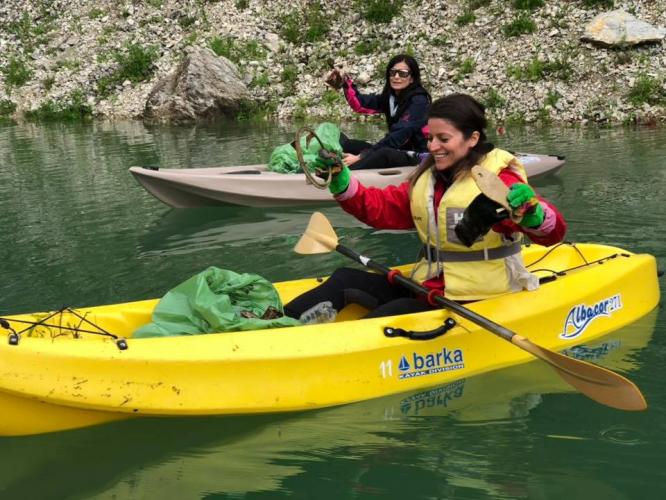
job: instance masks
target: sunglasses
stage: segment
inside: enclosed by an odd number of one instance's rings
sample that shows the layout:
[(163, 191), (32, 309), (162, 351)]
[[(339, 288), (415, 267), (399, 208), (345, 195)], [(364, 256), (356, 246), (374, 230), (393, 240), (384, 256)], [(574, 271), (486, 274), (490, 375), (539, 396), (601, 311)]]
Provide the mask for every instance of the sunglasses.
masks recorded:
[(410, 76), (410, 71), (406, 70), (394, 69), (390, 69), (388, 73), (390, 77), (394, 77), (398, 76), (401, 78), (406, 78)]

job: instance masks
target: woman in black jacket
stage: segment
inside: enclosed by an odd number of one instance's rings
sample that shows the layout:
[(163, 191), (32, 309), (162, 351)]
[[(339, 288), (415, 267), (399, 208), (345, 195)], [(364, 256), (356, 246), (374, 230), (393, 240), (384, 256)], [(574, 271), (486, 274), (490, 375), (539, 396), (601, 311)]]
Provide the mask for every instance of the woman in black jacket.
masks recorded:
[(426, 135), (427, 137), (426, 118), (431, 97), (421, 84), (419, 66), (414, 58), (405, 54), (399, 54), (390, 59), (385, 72), (385, 84), (381, 94), (361, 94), (348, 75), (342, 75), (335, 69), (327, 79), (328, 84), (336, 79), (341, 82), (345, 98), (353, 111), (365, 114), (384, 113), (388, 127), (388, 132), (381, 140), (374, 144), (365, 141), (349, 138), (341, 133), (341, 144), (345, 153), (344, 163), (353, 170), (375, 168), (383, 168), (418, 164), (420, 160), (419, 154), (427, 152)]

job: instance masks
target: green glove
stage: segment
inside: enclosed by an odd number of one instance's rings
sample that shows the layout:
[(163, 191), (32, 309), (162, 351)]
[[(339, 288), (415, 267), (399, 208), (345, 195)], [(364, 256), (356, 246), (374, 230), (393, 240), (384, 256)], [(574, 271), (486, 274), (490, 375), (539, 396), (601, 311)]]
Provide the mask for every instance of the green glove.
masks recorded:
[(544, 210), (531, 186), (525, 183), (517, 183), (510, 186), (509, 192), (507, 195), (507, 201), (512, 209), (513, 216), (517, 218), (521, 218), (520, 225), (529, 228), (534, 228), (538, 227), (543, 223), (545, 216)]
[(338, 195), (346, 191), (349, 186), (351, 179), (351, 172), (349, 168), (344, 164), (339, 173), (333, 175), (329, 188), (330, 192), (334, 195)]

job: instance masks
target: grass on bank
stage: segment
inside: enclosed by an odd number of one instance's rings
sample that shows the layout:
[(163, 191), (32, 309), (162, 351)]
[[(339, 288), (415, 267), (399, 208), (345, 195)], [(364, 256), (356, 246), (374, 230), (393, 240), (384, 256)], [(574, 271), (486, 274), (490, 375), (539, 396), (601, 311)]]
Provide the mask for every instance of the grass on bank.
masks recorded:
[(33, 73), (22, 58), (15, 57), (11, 57), (7, 65), (2, 70), (4, 77), (5, 84), (9, 87), (21, 87), (32, 78)]
[(632, 104), (637, 105), (647, 104), (654, 105), (666, 104), (666, 89), (663, 82), (656, 78), (641, 73), (634, 83), (627, 94), (627, 97)]
[(85, 120), (92, 117), (92, 109), (84, 100), (84, 94), (79, 90), (73, 92), (65, 102), (59, 102), (47, 101), (37, 109), (25, 112), (25, 118), (30, 121), (35, 121), (52, 122), (56, 121), (63, 122), (75, 122)]
[(137, 44), (128, 44), (123, 51), (116, 51), (112, 55), (118, 65), (111, 74), (103, 77), (98, 81), (97, 88), (99, 94), (104, 96), (109, 94), (113, 88), (127, 80), (134, 83), (149, 80), (155, 72), (155, 62), (159, 56), (158, 48), (154, 46), (144, 47)]

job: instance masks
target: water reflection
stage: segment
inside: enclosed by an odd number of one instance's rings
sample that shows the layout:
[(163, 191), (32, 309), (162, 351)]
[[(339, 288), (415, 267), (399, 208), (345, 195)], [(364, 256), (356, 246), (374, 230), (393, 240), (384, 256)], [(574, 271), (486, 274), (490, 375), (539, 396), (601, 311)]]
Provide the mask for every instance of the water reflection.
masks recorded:
[[(383, 479), (391, 478), (391, 470), (417, 464), (422, 474), (437, 474), (441, 486), (453, 491), (463, 488), (493, 496), (528, 496), (533, 478), (521, 471), (520, 464), (508, 464), (502, 480), (497, 480), (497, 467), (502, 468), (502, 454), (514, 447), (534, 448), (534, 436), (527, 433), (532, 424), (532, 413), (563, 399), (557, 395), (573, 391), (543, 363), (534, 362), (419, 392), (388, 397), (325, 410), (276, 416), (184, 419), (142, 419), (118, 422), (98, 427), (48, 435), (0, 440), (0, 464), (4, 472), (0, 481), (0, 489), (7, 498), (44, 498), (43, 486), (34, 480), (35, 476), (48, 483), (51, 498), (194, 498), (208, 495), (268, 491), (303, 491), (304, 485), (295, 486), (305, 474), (335, 480), (336, 487), (330, 491), (317, 491), (317, 498), (348, 497), (367, 488), (379, 494), (405, 490), (405, 485), (377, 482), (376, 471), (381, 469)], [(613, 334), (578, 349), (587, 358), (624, 374), (638, 368), (635, 356), (651, 340), (657, 312)], [(591, 442), (608, 441), (608, 433), (582, 432), (577, 437)], [(609, 415), (615, 411), (590, 403), (600, 414)]]

